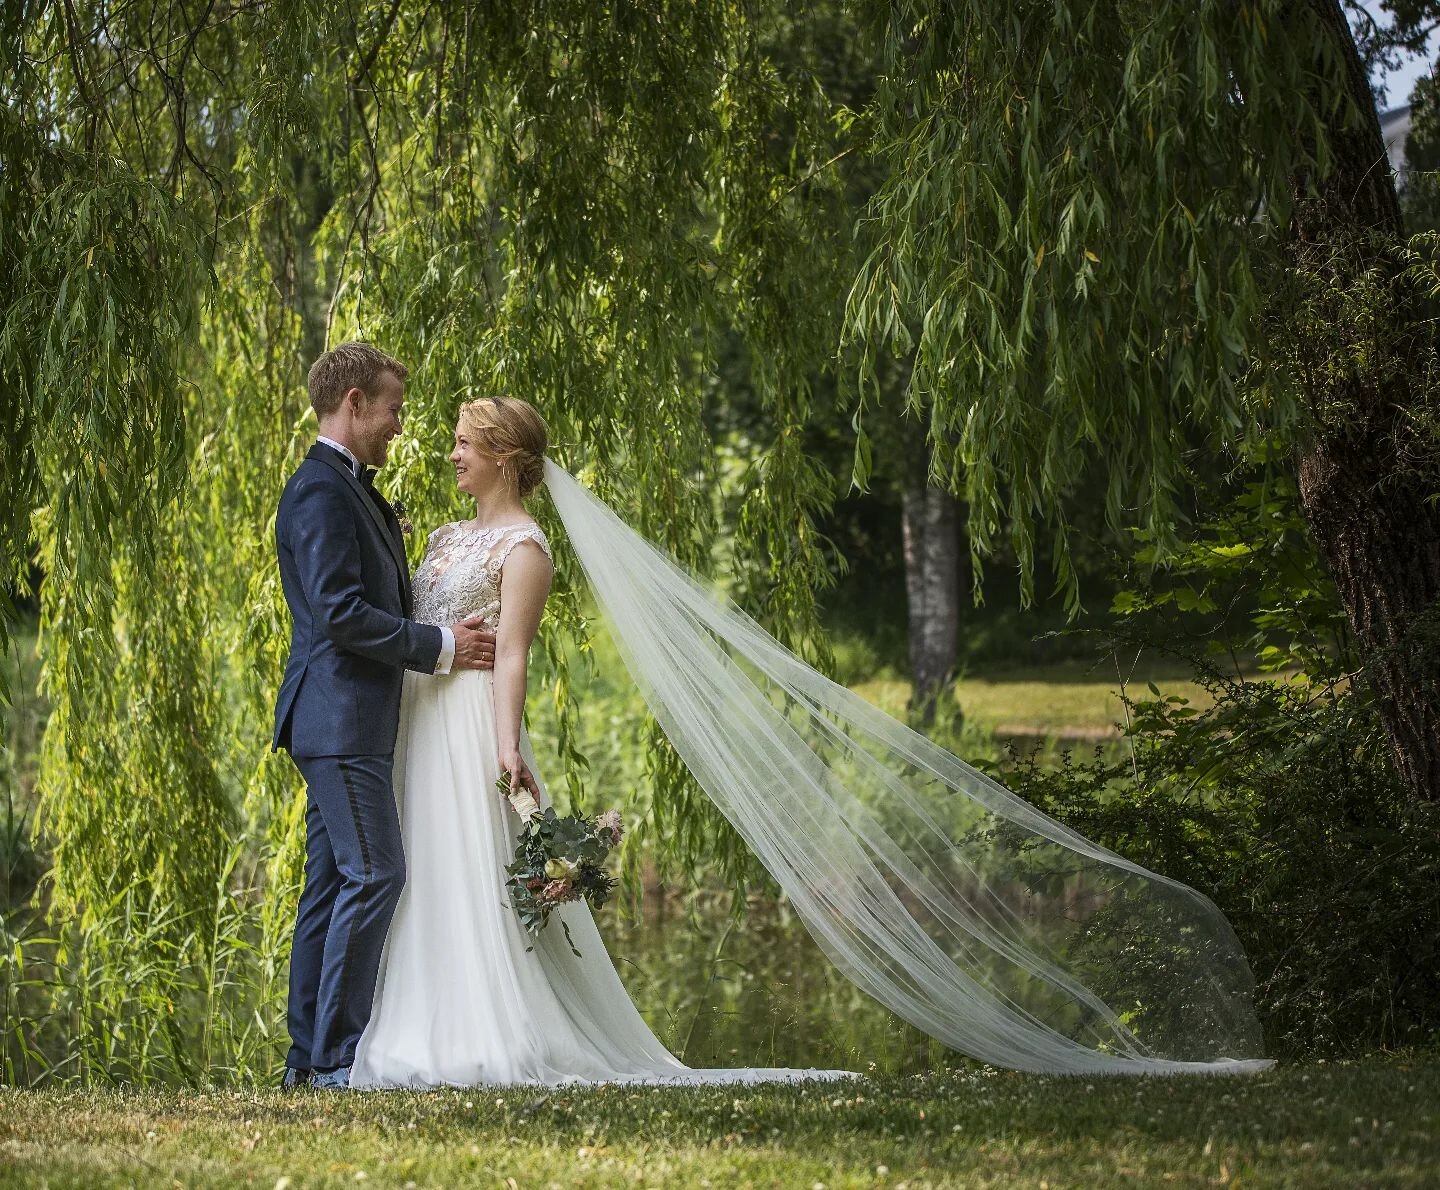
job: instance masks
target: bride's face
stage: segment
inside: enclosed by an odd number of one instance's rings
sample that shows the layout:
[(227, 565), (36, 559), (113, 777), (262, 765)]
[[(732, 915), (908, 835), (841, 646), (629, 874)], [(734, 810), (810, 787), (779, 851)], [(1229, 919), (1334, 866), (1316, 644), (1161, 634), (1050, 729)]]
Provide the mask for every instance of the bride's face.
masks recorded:
[(462, 491), (473, 496), (479, 496), (500, 479), (500, 471), (495, 458), (482, 452), (470, 437), (464, 423), (457, 423), (454, 435), (454, 447), (448, 458), (455, 467), (457, 487)]

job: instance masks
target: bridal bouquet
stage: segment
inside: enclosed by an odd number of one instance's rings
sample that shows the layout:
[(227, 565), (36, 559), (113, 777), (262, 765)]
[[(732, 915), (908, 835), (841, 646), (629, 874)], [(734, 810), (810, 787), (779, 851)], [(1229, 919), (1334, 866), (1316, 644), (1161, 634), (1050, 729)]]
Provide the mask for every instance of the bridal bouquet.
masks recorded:
[[(550, 913), (561, 904), (584, 898), (594, 910), (602, 907), (618, 883), (601, 866), (607, 854), (622, 840), (623, 826), (619, 811), (612, 809), (592, 818), (574, 814), (559, 817), (552, 807), (541, 811), (531, 794), (522, 787), (511, 793), (509, 775), (503, 773), (496, 786), (527, 823), (517, 843), (514, 861), (506, 867), (510, 897), (525, 929), (536, 936), (547, 923)], [(580, 956), (562, 919), (561, 923), (573, 954)]]

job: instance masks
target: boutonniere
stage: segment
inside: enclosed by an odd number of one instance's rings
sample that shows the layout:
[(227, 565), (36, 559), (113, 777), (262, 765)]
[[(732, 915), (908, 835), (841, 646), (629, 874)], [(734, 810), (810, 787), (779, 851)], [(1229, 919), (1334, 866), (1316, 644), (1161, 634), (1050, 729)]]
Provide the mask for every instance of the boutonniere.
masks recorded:
[(400, 500), (395, 500), (390, 504), (397, 519), (403, 535), (408, 536), (413, 533), (413, 525), (406, 515), (406, 510), (404, 502)]

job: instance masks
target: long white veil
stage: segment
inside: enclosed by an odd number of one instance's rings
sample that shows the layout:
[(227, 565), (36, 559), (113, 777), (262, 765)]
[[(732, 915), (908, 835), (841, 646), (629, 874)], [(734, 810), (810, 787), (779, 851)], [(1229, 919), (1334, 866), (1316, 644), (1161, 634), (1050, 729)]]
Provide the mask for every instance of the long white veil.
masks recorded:
[(899, 1016), (952, 1048), (992, 1064), (1033, 1072), (1086, 1074), (1235, 1073), (1265, 1069), (1248, 962), (1226, 918), (1206, 896), (1098, 846), (1053, 820), (953, 755), (817, 672), (633, 530), (562, 468), (546, 461), (548, 491), (630, 672), (678, 755), (777, 882), (823, 951), (856, 984)]

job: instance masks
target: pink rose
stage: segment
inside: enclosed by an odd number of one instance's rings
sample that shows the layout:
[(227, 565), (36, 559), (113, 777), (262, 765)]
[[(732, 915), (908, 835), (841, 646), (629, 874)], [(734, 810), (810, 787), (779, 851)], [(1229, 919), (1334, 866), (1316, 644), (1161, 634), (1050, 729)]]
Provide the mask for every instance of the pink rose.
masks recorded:
[(615, 809), (610, 809), (599, 815), (596, 820), (597, 829), (605, 832), (611, 837), (611, 847), (617, 845), (623, 837), (624, 830), (620, 812)]

